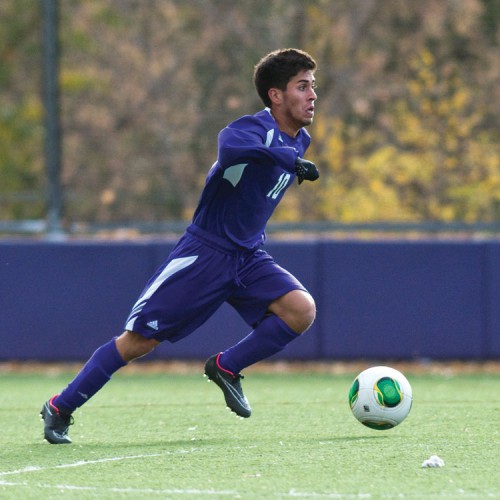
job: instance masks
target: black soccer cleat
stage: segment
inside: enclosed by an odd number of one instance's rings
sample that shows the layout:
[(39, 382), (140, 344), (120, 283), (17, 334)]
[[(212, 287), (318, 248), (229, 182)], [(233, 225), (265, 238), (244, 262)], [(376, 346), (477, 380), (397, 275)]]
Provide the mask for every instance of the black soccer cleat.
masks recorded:
[(221, 353), (212, 356), (208, 359), (205, 365), (205, 374), (209, 380), (213, 381), (220, 387), (223, 392), (226, 403), (229, 409), (241, 417), (246, 418), (250, 417), (251, 413), (251, 408), (248, 401), (243, 393), (240, 381), (244, 377), (240, 374), (235, 374), (222, 368), (219, 363), (219, 358)]
[(63, 411), (54, 406), (53, 401), (58, 395), (54, 396), (44, 404), (40, 413), (41, 417), (44, 422), (44, 436), (47, 441), (52, 444), (69, 444), (72, 442), (67, 434), (69, 426), (73, 424), (73, 418), (71, 414)]

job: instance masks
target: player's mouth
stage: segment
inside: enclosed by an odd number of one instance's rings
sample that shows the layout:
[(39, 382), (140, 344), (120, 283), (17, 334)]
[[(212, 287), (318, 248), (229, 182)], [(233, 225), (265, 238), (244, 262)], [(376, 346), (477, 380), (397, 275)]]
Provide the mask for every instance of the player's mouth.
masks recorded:
[(314, 116), (314, 106), (312, 106), (306, 109), (306, 115), (311, 118), (315, 117)]

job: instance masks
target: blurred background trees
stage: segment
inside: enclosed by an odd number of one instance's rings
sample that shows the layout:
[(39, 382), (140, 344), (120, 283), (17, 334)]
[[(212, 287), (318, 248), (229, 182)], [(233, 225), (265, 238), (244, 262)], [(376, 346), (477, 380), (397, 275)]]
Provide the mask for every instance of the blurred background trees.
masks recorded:
[[(290, 189), (273, 219), (278, 221), (397, 222), (434, 221), (500, 222), (500, 71), (499, 40), (500, 0), (285, 0), (238, 2), (227, 0), (77, 0), (60, 3), (60, 67), (65, 223), (189, 220), (207, 172), (216, 157), (216, 134), (227, 123), (242, 114), (251, 114), (262, 108), (252, 84), (253, 67), (262, 55), (277, 48), (293, 46), (308, 50), (319, 62), (316, 122), (309, 128), (314, 140), (307, 157), (317, 163), (323, 175), (319, 184)], [(41, 93), (41, 10), (39, 2), (28, 0), (4, 0), (0, 6), (0, 219), (44, 218), (45, 185)]]

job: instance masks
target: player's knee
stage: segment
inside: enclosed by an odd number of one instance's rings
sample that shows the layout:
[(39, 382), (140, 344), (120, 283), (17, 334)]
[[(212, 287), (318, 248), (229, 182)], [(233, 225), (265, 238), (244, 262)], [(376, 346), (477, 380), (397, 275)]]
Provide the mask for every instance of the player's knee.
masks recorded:
[(315, 319), (316, 315), (316, 309), (315, 302), (313, 298), (310, 294), (304, 294), (303, 298), (298, 305), (296, 314), (298, 323), (296, 331), (299, 333), (303, 333), (309, 329), (313, 323)]
[(116, 346), (118, 351), (125, 362), (128, 362), (146, 355), (153, 351), (155, 347), (159, 344), (159, 341), (152, 339), (148, 339), (134, 332), (126, 331), (116, 339)]
[(293, 330), (298, 334), (301, 334), (308, 330), (314, 321), (316, 314), (316, 308), (314, 298), (308, 293), (301, 290), (294, 290), (277, 300), (271, 305), (270, 310), (279, 317)]

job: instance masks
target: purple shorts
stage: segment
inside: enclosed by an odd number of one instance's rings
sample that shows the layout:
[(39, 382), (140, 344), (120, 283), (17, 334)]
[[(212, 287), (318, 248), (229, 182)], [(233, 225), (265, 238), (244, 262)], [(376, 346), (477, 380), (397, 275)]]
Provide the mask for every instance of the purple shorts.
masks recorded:
[(257, 324), (265, 315), (271, 302), (292, 290), (307, 290), (293, 275), (278, 265), (268, 253), (261, 249), (251, 251), (238, 247), (195, 226), (190, 226), (167, 259), (149, 281), (134, 306), (126, 322), (125, 329), (156, 340), (175, 342), (187, 336), (209, 319), (224, 302), (229, 303), (251, 327)]

